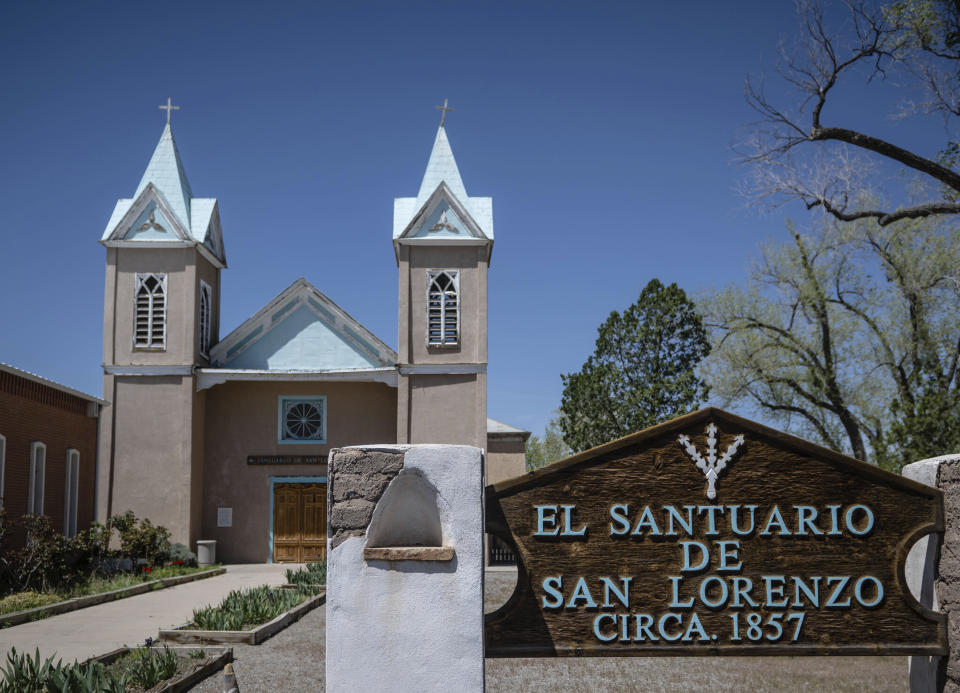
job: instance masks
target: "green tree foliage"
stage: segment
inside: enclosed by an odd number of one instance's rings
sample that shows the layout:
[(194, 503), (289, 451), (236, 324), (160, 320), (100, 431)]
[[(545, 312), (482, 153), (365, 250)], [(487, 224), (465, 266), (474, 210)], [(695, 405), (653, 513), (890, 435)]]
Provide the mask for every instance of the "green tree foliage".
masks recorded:
[(642, 291), (637, 301), (622, 313), (614, 311), (600, 327), (594, 353), (586, 361), (580, 371), (562, 376), (564, 388), (559, 421), (565, 442), (575, 451), (587, 449), (693, 410), (708, 396), (707, 384), (696, 374), (696, 367), (710, 349), (700, 315), (683, 290), (675, 284), (666, 286), (654, 278)]
[(564, 441), (559, 419), (559, 412), (554, 412), (554, 416), (545, 428), (543, 436), (532, 435), (527, 442), (526, 449), (526, 469), (529, 471), (546, 465), (570, 455), (572, 451)]
[(900, 221), (883, 227), (868, 219), (855, 224), (828, 224), (806, 235), (793, 231), (791, 242), (763, 247), (762, 258), (754, 266), (746, 289), (731, 288), (701, 302), (714, 346), (706, 371), (715, 393), (725, 401), (753, 405), (791, 431), (897, 472), (903, 464), (960, 449), (960, 391), (957, 368), (960, 357), (960, 235), (953, 220)]

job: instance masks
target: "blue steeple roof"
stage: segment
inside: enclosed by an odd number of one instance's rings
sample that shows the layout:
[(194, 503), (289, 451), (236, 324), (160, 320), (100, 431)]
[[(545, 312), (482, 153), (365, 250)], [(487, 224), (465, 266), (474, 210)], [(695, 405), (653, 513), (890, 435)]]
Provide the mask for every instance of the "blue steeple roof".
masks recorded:
[(178, 216), (181, 223), (189, 229), (191, 225), (190, 202), (193, 196), (177, 147), (172, 134), (171, 125), (167, 123), (134, 195), (135, 200), (146, 187), (148, 183), (152, 183), (161, 192), (172, 209)]
[(441, 182), (445, 182), (450, 191), (464, 204), (469, 200), (443, 125), (438, 130), (416, 200), (416, 209), (420, 208)]
[(416, 198), (395, 198), (393, 237), (396, 240), (403, 234), (408, 225), (443, 183), (449, 192), (465, 208), (488, 239), (493, 240), (493, 226), (492, 199), (488, 197), (468, 197), (466, 190), (443, 125), (438, 129), (423, 178)]
[(133, 197), (119, 200), (101, 238), (101, 242), (136, 240), (146, 242), (178, 239), (203, 245), (225, 266), (225, 257), (217, 201), (212, 198), (194, 198), (171, 129), (168, 121)]

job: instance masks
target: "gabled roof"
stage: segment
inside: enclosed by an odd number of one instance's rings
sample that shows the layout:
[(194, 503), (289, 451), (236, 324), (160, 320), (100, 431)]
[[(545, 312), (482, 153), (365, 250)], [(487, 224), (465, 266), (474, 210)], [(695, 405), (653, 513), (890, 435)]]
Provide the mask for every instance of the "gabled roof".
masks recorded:
[[(226, 265), (217, 201), (211, 198), (194, 198), (169, 124), (167, 124), (132, 198), (119, 199), (101, 238), (102, 243), (109, 245), (119, 242), (138, 242), (177, 241), (205, 248), (214, 263), (222, 267)], [(157, 207), (162, 208), (161, 219), (157, 218)]]
[(398, 239), (404, 235), (413, 219), (419, 214), (441, 185), (444, 184), (453, 198), (457, 199), (482, 232), (483, 236), (492, 241), (494, 236), (493, 231), (492, 198), (487, 197), (481, 198), (468, 196), (443, 126), (438, 130), (417, 197), (395, 199), (393, 238)]
[(326, 296), (301, 277), (211, 349), (211, 363), (214, 367), (237, 370), (320, 372), (363, 370), (396, 366), (397, 354)]
[(454, 241), (478, 240), (488, 243), (492, 242), (466, 208), (445, 183), (441, 182), (395, 240), (395, 242), (412, 239)]

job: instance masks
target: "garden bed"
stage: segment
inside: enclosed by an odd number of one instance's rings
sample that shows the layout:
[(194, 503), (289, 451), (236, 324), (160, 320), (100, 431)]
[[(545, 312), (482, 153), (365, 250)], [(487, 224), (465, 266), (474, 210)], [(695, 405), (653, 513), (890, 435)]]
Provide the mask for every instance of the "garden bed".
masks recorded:
[(208, 630), (198, 629), (192, 622), (173, 629), (159, 631), (159, 637), (161, 641), (185, 644), (242, 644), (257, 645), (301, 618), (304, 614), (325, 603), (325, 591), (309, 597), (304, 601), (267, 622), (247, 630)]
[(33, 608), (0, 615), (0, 628), (12, 626), (83, 608), (185, 583), (222, 574), (227, 570), (221, 567), (208, 570), (170, 577), (150, 580), (128, 587), (69, 599)]
[[(126, 689), (129, 693), (135, 693), (142, 690), (148, 690), (152, 693), (180, 693), (187, 691), (198, 683), (221, 670), (228, 663), (233, 661), (233, 648), (215, 647), (166, 647), (169, 651), (177, 654), (177, 668), (175, 673), (149, 689), (142, 688), (128, 682)], [(119, 679), (129, 667), (125, 661), (135, 649), (124, 647), (106, 654), (87, 660), (86, 664), (97, 662), (105, 666), (108, 673)], [(153, 652), (159, 652), (158, 648), (154, 648)]]

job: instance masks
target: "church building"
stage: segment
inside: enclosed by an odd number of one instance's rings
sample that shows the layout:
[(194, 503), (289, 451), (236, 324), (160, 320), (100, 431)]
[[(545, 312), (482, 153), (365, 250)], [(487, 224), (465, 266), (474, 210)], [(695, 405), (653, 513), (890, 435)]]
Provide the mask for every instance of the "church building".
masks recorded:
[(491, 197), (468, 197), (442, 122), (417, 195), (394, 200), (392, 242), (398, 270), (398, 347), (395, 351), (304, 278), (298, 279), (225, 337), (220, 337), (221, 273), (227, 265), (217, 199), (194, 197), (168, 122), (132, 198), (119, 199), (100, 241), (106, 248), (103, 369), (106, 406), (101, 417), (97, 518), (130, 510), (170, 529), (174, 541), (216, 540), (219, 562), (310, 561), (325, 555), (327, 455), (333, 447), (381, 443), (453, 443), (484, 448), (487, 484), (523, 473), (526, 432), (486, 417), (487, 281), (494, 236)]

